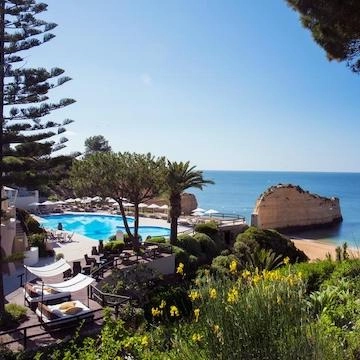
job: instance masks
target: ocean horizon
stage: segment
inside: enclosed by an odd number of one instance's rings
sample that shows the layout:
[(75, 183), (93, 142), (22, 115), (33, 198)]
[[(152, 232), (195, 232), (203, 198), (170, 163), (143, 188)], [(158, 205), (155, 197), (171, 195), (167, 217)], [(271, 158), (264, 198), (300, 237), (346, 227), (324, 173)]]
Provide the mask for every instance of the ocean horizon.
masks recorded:
[(251, 214), (260, 195), (271, 186), (279, 184), (291, 184), (301, 186), (305, 191), (327, 197), (339, 197), (340, 205), (343, 218), (343, 222), (337, 226), (317, 230), (305, 231), (295, 233), (300, 237), (308, 238), (337, 245), (341, 245), (345, 242), (354, 247), (360, 246), (360, 173), (356, 172), (311, 172), (293, 171), (289, 172), (281, 171), (215, 170), (203, 170), (204, 179), (214, 180), (215, 185), (206, 185), (202, 191), (197, 189), (189, 189), (197, 198), (198, 206), (205, 209), (214, 209), (222, 213), (243, 215), (250, 226)]

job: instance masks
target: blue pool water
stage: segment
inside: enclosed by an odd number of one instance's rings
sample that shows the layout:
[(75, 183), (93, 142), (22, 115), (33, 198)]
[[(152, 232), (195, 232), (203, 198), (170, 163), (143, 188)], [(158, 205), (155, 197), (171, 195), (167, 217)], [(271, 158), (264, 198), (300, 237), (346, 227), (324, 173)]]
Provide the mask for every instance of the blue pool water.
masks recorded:
[[(64, 230), (81, 234), (92, 239), (98, 240), (102, 239), (107, 240), (110, 236), (115, 235), (117, 230), (125, 231), (122, 217), (118, 215), (94, 214), (53, 214), (49, 215), (42, 215), (41, 220), (42, 225), (46, 228), (57, 230), (58, 223), (62, 223)], [(166, 228), (149, 226), (139, 226), (139, 233), (144, 240), (148, 236), (167, 236), (170, 234), (170, 230)], [(130, 217), (127, 218), (130, 228), (133, 225), (134, 219)]]

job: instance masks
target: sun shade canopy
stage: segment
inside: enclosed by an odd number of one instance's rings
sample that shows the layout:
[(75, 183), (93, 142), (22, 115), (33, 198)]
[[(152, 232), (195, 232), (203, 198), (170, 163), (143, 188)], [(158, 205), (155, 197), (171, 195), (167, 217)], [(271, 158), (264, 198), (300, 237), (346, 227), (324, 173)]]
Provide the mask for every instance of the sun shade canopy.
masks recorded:
[(89, 276), (79, 273), (73, 278), (69, 280), (60, 283), (50, 284), (46, 284), (46, 286), (50, 287), (55, 290), (61, 292), (73, 292), (81, 290), (86, 287), (90, 285), (95, 279)]
[(58, 275), (71, 268), (69, 264), (63, 259), (61, 259), (56, 262), (51, 264), (40, 267), (32, 267), (24, 265), (25, 269), (26, 269), (33, 274), (41, 278), (44, 277), (49, 277)]

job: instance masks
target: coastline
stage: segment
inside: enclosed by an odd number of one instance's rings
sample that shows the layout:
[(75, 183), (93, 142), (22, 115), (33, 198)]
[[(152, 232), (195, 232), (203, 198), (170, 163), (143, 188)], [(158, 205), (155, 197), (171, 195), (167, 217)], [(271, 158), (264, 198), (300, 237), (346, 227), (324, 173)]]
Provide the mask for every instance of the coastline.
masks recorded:
[[(310, 260), (318, 260), (316, 259), (324, 260), (329, 252), (333, 260), (336, 258), (336, 252), (335, 250), (337, 246), (331, 243), (327, 243), (327, 242), (310, 239), (301, 238), (297, 237), (290, 237), (290, 240), (293, 241), (296, 247), (301, 250), (308, 256)], [(359, 257), (360, 248), (349, 247), (348, 250), (351, 257)]]

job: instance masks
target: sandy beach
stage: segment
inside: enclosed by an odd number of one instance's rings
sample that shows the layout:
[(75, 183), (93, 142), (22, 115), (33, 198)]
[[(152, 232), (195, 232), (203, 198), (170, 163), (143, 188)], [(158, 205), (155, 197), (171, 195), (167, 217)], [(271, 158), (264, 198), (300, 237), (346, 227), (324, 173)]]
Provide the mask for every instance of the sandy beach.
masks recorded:
[[(332, 244), (328, 244), (317, 240), (308, 239), (290, 238), (295, 244), (295, 246), (304, 252), (309, 258), (311, 260), (321, 259), (321, 260), (326, 258), (326, 254), (330, 253), (333, 259), (335, 259), (335, 252), (336, 246)], [(359, 249), (349, 248), (349, 253), (353, 256), (359, 257)]]

